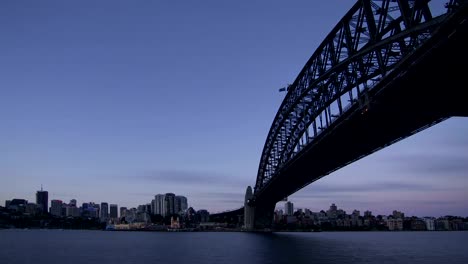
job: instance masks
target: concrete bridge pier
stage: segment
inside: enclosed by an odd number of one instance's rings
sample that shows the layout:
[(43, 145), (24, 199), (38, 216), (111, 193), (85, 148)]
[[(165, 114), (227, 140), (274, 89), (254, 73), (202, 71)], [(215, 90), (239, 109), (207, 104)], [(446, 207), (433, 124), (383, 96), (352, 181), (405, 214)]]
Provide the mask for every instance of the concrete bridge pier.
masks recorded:
[(272, 225), (275, 205), (277, 203), (259, 204), (255, 203), (253, 194), (252, 189), (249, 185), (246, 191), (244, 206), (244, 229), (249, 231), (269, 229)]

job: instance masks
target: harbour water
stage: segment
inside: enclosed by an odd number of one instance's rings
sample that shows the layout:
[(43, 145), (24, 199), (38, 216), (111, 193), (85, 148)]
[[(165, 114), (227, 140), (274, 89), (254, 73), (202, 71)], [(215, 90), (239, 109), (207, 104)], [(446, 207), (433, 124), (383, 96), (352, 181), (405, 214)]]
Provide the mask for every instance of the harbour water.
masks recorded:
[(404, 263), (420, 264), (442, 263), (468, 263), (468, 231), (450, 232), (330, 232), (308, 233), (260, 233), (226, 232), (116, 232), (77, 230), (10, 230), (0, 230), (0, 264), (31, 263), (98, 263), (102, 264), (149, 263), (226, 263), (231, 264), (244, 263)]

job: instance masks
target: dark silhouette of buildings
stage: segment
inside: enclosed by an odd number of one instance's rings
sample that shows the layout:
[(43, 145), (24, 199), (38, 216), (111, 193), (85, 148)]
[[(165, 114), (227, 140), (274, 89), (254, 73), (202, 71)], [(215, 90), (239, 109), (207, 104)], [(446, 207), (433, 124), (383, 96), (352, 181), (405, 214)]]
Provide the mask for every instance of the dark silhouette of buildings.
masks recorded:
[(48, 211), (48, 191), (44, 191), (41, 185), (41, 190), (36, 192), (36, 204), (40, 207), (42, 212), (45, 213), (49, 212)]

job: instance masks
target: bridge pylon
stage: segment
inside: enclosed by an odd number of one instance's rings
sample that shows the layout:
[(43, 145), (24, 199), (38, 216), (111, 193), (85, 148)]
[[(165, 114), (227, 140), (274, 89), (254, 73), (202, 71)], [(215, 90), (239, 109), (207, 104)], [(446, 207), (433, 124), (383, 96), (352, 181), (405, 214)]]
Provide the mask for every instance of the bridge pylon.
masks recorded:
[(247, 230), (253, 230), (254, 228), (254, 222), (255, 212), (254, 207), (250, 205), (250, 201), (253, 197), (253, 194), (251, 186), (248, 186), (246, 190), (244, 205), (244, 229)]
[(274, 210), (276, 203), (260, 203), (256, 202), (252, 190), (251, 186), (248, 186), (246, 192), (244, 206), (244, 229), (248, 231), (261, 230), (270, 229), (273, 222), (273, 218)]

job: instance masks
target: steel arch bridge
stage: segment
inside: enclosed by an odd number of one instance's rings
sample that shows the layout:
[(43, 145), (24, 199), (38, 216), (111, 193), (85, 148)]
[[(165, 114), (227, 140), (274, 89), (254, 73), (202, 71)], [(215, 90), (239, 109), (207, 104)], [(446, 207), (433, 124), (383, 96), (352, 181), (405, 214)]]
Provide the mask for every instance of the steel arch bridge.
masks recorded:
[[(466, 29), (467, 0), (451, 0), (445, 5), (448, 13), (434, 17), (428, 4), (429, 0), (359, 0), (344, 16), (326, 37), (307, 62), (293, 83), (288, 86), (286, 95), (275, 117), (267, 137), (261, 157), (253, 195), (246, 204), (254, 206), (273, 181), (283, 176), (285, 168), (292, 166), (291, 161), (295, 160), (331, 130), (349, 116), (349, 112), (358, 110), (361, 114), (366, 114), (374, 100), (373, 95), (379, 94), (388, 83), (406, 74), (417, 62), (422, 54), (421, 49), (427, 53), (438, 40), (452, 37), (447, 35), (454, 23), (460, 23)], [(405, 135), (384, 144), (388, 145), (449, 117), (451, 115), (438, 115), (432, 120), (428, 120)], [(292, 189), (297, 190), (338, 168), (377, 150), (375, 148), (314, 178), (303, 182)], [(274, 195), (275, 203), (282, 198)]]
[[(328, 35), (305, 65), (292, 85), (288, 86), (288, 92), (279, 109), (268, 134), (261, 157), (254, 191), (259, 192), (281, 169), (283, 165), (310, 143), (354, 104), (359, 104), (366, 112), (366, 92), (395, 69), (407, 57), (430, 37), (435, 29), (443, 22), (447, 15), (433, 17), (428, 5), (428, 0), (414, 1), (392, 0), (373, 1), (361, 0), (356, 3)], [(451, 1), (450, 8), (455, 9), (461, 1)]]

